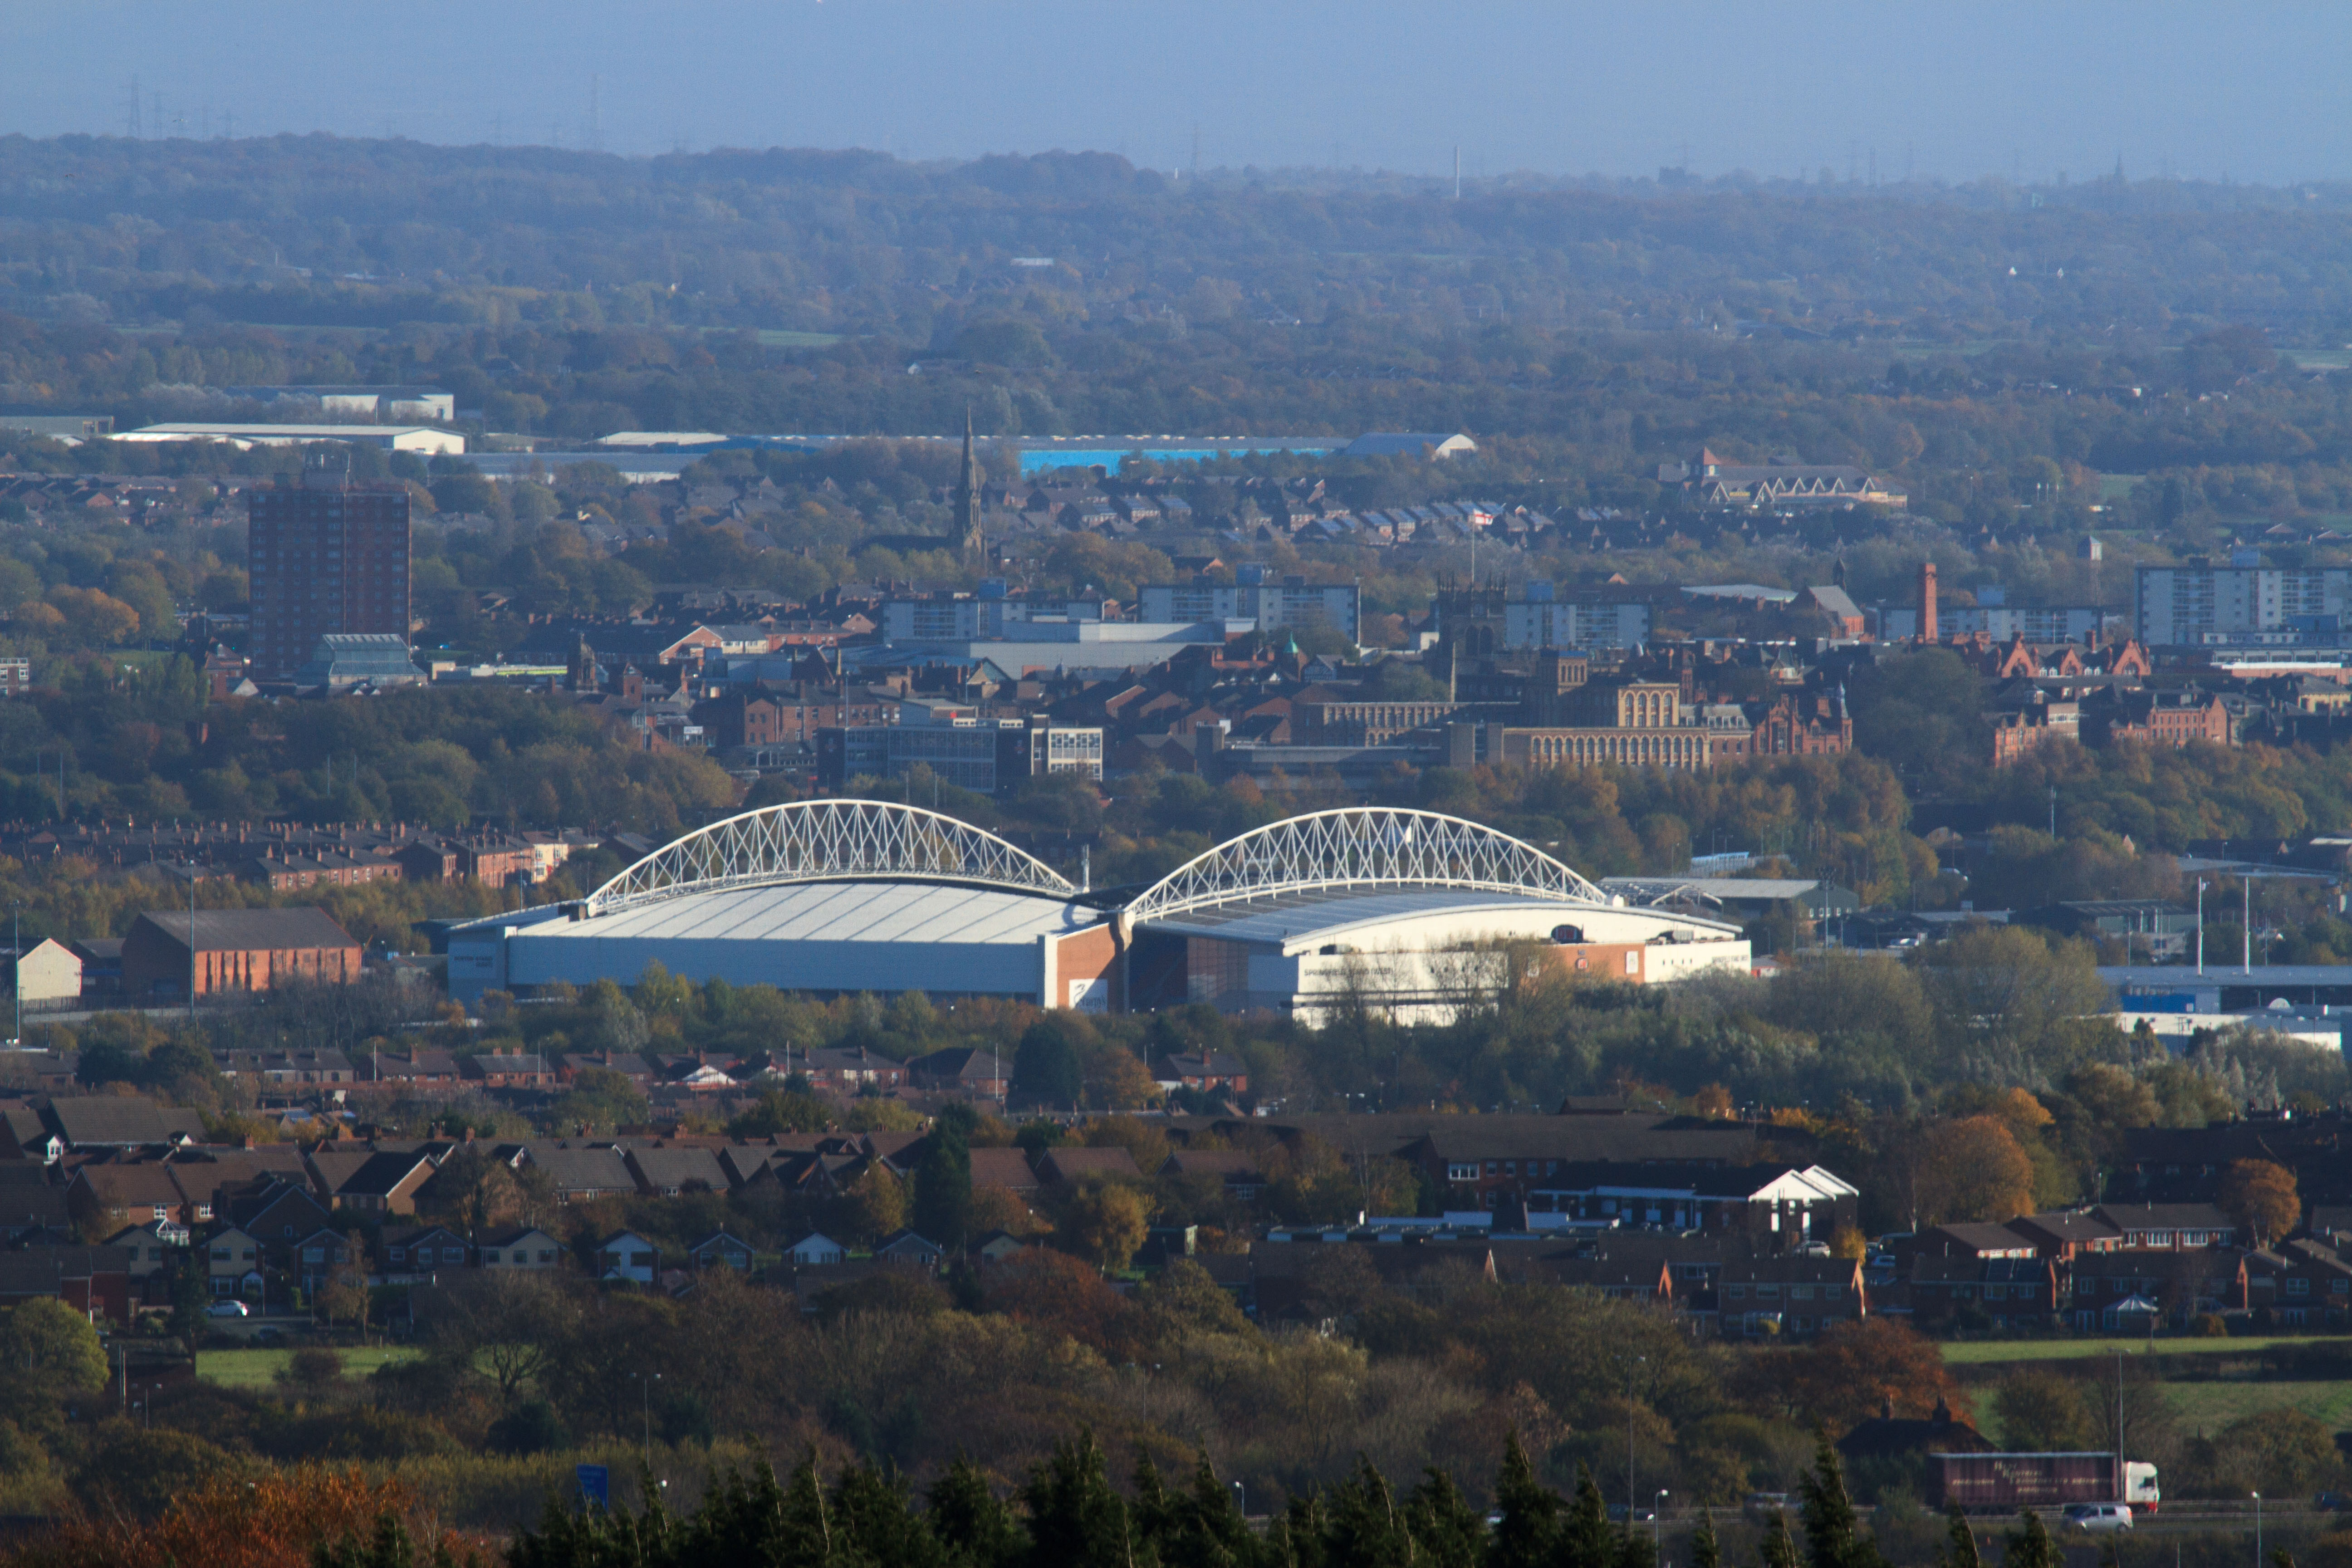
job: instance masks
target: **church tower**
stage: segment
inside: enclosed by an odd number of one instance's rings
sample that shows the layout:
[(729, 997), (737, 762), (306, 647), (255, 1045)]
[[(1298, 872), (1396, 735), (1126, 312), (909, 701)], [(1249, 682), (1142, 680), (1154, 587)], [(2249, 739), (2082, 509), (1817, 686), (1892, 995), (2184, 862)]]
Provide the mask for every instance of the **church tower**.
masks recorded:
[(986, 542), (982, 524), (981, 494), (983, 475), (975, 457), (971, 414), (968, 407), (961, 461), (955, 496), (956, 513), (962, 551), (984, 566), (987, 561)]

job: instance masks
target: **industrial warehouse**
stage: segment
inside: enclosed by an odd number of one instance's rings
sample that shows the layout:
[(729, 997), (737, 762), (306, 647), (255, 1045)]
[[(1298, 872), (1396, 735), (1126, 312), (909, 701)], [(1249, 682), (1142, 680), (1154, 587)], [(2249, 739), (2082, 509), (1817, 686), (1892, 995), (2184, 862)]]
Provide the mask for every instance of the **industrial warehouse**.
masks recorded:
[(497, 989), (523, 996), (555, 984), (631, 983), (652, 963), (683, 977), (828, 994), (921, 992), (939, 1003), (987, 995), (1092, 1012), (1127, 1012), (1202, 1002), (1230, 1013), (1269, 1011), (1318, 1024), (1339, 1008), (1372, 1007), (1404, 1021), (1445, 1021), (1470, 1001), (1521, 978), (1513, 959), (1535, 943), (1565, 971), (1631, 984), (1660, 984), (1706, 972), (1746, 972), (1750, 950), (1737, 927), (1679, 911), (1629, 905), (1530, 845), (1468, 821), (1425, 811), (1352, 807), (1297, 816), (1234, 837), (1134, 894), (1085, 890), (1017, 847), (953, 817), (896, 804), (832, 798), (760, 808), (683, 836), (579, 901), (493, 916), (452, 930), (448, 942), (450, 993), (463, 1002)]

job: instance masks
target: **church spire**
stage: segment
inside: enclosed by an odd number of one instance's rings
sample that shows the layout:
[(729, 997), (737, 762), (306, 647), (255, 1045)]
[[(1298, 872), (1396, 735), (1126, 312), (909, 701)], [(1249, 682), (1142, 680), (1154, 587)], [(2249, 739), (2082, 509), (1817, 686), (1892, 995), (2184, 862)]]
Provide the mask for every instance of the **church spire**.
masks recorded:
[(958, 525), (963, 551), (984, 567), (988, 557), (981, 517), (981, 489), (983, 475), (975, 457), (971, 416), (968, 405), (961, 461), (955, 498)]

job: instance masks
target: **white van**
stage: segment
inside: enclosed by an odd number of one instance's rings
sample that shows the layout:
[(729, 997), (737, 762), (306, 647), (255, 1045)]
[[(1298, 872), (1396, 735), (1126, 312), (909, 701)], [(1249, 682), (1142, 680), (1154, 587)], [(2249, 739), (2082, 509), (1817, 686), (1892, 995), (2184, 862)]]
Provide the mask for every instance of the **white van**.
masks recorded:
[(2068, 1506), (2064, 1511), (2067, 1528), (2084, 1532), (2127, 1531), (2133, 1528), (2133, 1510), (2127, 1503), (2078, 1503)]

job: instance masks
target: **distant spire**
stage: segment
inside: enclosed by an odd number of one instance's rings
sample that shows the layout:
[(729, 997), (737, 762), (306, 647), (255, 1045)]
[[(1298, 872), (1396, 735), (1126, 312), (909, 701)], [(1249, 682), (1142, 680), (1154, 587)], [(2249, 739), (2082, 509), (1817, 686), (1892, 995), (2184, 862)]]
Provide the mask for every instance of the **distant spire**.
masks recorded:
[(975, 558), (980, 564), (985, 567), (987, 557), (985, 540), (981, 519), (981, 492), (982, 474), (975, 456), (971, 410), (967, 407), (961, 461), (955, 500), (959, 530), (965, 553)]

